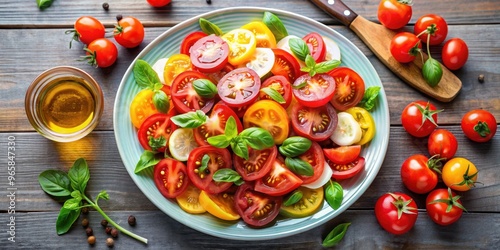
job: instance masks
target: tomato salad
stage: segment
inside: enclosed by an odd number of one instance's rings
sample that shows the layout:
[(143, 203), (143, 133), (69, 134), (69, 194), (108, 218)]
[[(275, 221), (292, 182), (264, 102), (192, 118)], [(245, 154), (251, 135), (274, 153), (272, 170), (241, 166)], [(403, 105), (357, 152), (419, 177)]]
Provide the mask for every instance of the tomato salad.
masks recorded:
[(133, 71), (136, 82), (142, 89), (133, 100), (130, 109), (131, 120), (138, 132), (138, 140), (145, 150), (136, 167), (136, 174), (147, 168), (154, 168), (153, 175), (154, 183), (164, 197), (175, 200), (184, 211), (194, 214), (207, 212), (223, 220), (242, 220), (251, 226), (260, 227), (272, 223), (279, 214), (290, 217), (304, 217), (313, 214), (323, 206), (325, 200), (336, 210), (342, 202), (342, 188), (338, 181), (353, 177), (364, 169), (365, 159), (361, 154), (362, 148), (370, 142), (376, 133), (375, 124), (370, 111), (379, 89), (365, 88), (362, 77), (348, 67), (340, 66), (340, 50), (333, 40), (312, 32), (301, 38), (288, 33), (278, 17), (267, 11), (261, 21), (254, 21), (224, 33), (216, 25), (205, 19), (199, 21), (201, 30), (187, 35), (179, 48), (180, 53), (160, 60), (151, 66), (141, 59), (136, 62)]

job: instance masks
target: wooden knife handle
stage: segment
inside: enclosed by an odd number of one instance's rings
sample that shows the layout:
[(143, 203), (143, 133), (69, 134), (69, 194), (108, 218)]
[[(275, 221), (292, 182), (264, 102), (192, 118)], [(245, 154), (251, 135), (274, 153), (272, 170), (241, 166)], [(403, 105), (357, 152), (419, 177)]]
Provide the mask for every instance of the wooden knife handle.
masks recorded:
[(348, 27), (350, 26), (350, 25), (358, 15), (347, 6), (340, 0), (311, 0), (311, 1), (323, 10), (325, 11), (337, 19), (343, 24)]

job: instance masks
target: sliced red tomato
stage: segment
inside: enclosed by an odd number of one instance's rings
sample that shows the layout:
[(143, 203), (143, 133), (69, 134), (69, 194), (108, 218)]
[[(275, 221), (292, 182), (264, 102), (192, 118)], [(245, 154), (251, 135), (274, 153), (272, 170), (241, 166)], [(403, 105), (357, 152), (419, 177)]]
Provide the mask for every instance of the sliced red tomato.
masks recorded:
[(206, 76), (215, 84), (216, 84), (221, 80), (223, 76), (235, 69), (231, 64), (226, 64), (222, 69), (216, 72), (208, 73), (206, 73)]
[(334, 78), (336, 84), (335, 93), (333, 97), (330, 102), (336, 110), (340, 111), (344, 111), (351, 107), (356, 106), (362, 99), (364, 95), (365, 89), (365, 85), (363, 80), (359, 74), (353, 70), (349, 68), (345, 67), (338, 67), (327, 73)]
[(303, 38), (309, 48), (311, 54), (314, 59), (317, 63), (321, 62), (325, 60), (326, 52), (326, 46), (321, 35), (315, 32), (311, 32), (304, 37)]
[(261, 85), (260, 78), (254, 70), (247, 68), (238, 68), (228, 73), (221, 79), (217, 85), (218, 92), (220, 97), (228, 106), (233, 107), (239, 107), (251, 104), (257, 99)]
[(265, 175), (261, 179), (256, 180), (255, 185), (255, 191), (261, 192), (273, 196), (281, 196), (286, 194), (292, 191), (301, 185), (303, 181), (286, 167), (284, 161), (281, 157), (277, 157), (273, 162), (271, 170)]
[(286, 51), (282, 49), (272, 49), (275, 54), (275, 62), (273, 67), (270, 71), (275, 75), (280, 75), (284, 76), (291, 82), (295, 81), (295, 79), (301, 75), (300, 65), (293, 55)]
[(193, 71), (185, 71), (178, 75), (174, 80), (171, 87), (171, 91), (172, 101), (176, 109), (180, 113), (185, 113), (190, 111), (201, 110), (207, 114), (214, 104), (214, 99), (208, 99), (200, 97), (196, 92), (192, 84), (194, 80), (201, 79), (208, 79), (205, 75), (199, 72)]
[(200, 39), (207, 36), (207, 34), (201, 31), (194, 31), (186, 36), (181, 43), (180, 52), (182, 54), (190, 55), (190, 51), (192, 46)]
[[(263, 84), (262, 83), (261, 89), (266, 88), (270, 88), (275, 90), (282, 96), (285, 101), (284, 103), (280, 103), (285, 109), (289, 106), (292, 100), (292, 91), (290, 82), (288, 81), (286, 77), (279, 75), (275, 75), (277, 76), (272, 76), (266, 79)], [(272, 99), (269, 95), (262, 91), (261, 91), (259, 95), (259, 99), (263, 100), (266, 99)]]
[(228, 44), (218, 36), (213, 34), (201, 38), (193, 44), (190, 50), (190, 58), (194, 67), (195, 67), (200, 71), (205, 73), (209, 73), (216, 72), (222, 69), (228, 62), (229, 48)]
[(346, 179), (351, 178), (356, 175), (364, 169), (365, 163), (365, 159), (362, 157), (358, 157), (357, 159), (349, 163), (345, 164), (338, 164), (334, 163), (329, 160), (327, 160), (327, 162), (332, 169), (333, 171), (332, 178), (336, 179), (337, 180), (342, 180)]
[(315, 108), (308, 107), (298, 104), (292, 106), (291, 115), (291, 120), (293, 131), (299, 135), (315, 141), (321, 141), (325, 140), (331, 136), (337, 126), (338, 119), (336, 111), (330, 103), (325, 104), (327, 105)]
[(178, 127), (170, 120), (171, 116), (166, 114), (161, 113), (157, 113), (150, 116), (143, 122), (138, 132), (138, 136), (140, 144), (144, 149), (153, 151), (164, 152), (171, 134)]
[(303, 180), (303, 184), (309, 184), (319, 179), (323, 172), (325, 164), (325, 160), (323, 152), (321, 147), (317, 142), (313, 142), (309, 150), (299, 156), (298, 157), (304, 161), (309, 163), (312, 166), (314, 173), (312, 176), (299, 175), (298, 177)]
[(299, 103), (305, 106), (313, 108), (323, 106), (331, 100), (334, 95), (336, 88), (336, 84), (334, 78), (327, 74), (317, 74), (312, 77), (308, 74), (304, 74), (295, 80), (292, 86), (292, 91), (295, 97)]
[(245, 183), (238, 188), (236, 192), (234, 197), (235, 201), (235, 206), (238, 213), (241, 217), (248, 225), (258, 227), (264, 226), (272, 222), (276, 218), (279, 213), (282, 202), (282, 196), (270, 196), (266, 194), (261, 193), (254, 190), (251, 184)]
[(288, 116), (285, 109), (275, 101), (267, 100), (259, 100), (248, 107), (243, 117), (243, 124), (244, 128), (253, 127), (259, 127), (264, 129), (270, 132), (273, 137), (274, 141), (276, 145), (282, 144), (284, 140), (288, 137), (289, 133), (289, 121)]
[[(194, 149), (190, 154), (187, 163), (187, 173), (192, 183), (198, 188), (208, 193), (213, 194), (222, 192), (231, 187), (232, 183), (230, 182), (216, 182), (213, 180), (213, 176), (216, 171), (223, 168), (232, 168), (231, 152), (224, 148), (218, 148), (211, 146), (202, 146)], [(202, 159), (207, 154), (210, 158), (205, 170), (200, 170), (202, 167)]]
[(235, 169), (245, 181), (252, 181), (258, 179), (262, 177), (270, 171), (278, 152), (277, 148), (278, 147), (274, 146), (269, 148), (261, 150), (256, 150), (252, 148), (249, 148), (249, 156), (248, 160), (243, 159), (235, 154), (233, 156), (233, 161)]
[(211, 112), (210, 116), (204, 124), (194, 129), (194, 137), (198, 145), (208, 145), (207, 138), (217, 135), (224, 134), (226, 123), (230, 116), (234, 117), (236, 122), (238, 133), (243, 130), (243, 126), (240, 120), (235, 112), (228, 106), (222, 102), (217, 102), (219, 103), (215, 104)]
[(154, 174), (153, 178), (156, 186), (162, 195), (167, 198), (174, 198), (183, 193), (187, 188), (190, 183), (188, 177), (187, 179), (186, 166), (182, 162), (175, 160), (171, 158), (165, 158), (160, 161), (154, 168)]
[(361, 145), (353, 145), (349, 146), (342, 146), (334, 148), (324, 148), (323, 150), (324, 154), (327, 158), (327, 159), (336, 164), (347, 164), (357, 159), (360, 154), (361, 150)]

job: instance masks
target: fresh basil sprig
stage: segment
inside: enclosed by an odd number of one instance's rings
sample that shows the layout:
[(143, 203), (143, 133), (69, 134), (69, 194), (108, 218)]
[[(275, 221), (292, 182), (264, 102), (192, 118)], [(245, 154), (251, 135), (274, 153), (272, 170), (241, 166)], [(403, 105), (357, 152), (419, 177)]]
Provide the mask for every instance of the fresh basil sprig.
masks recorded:
[(424, 78), (428, 84), (432, 87), (433, 87), (437, 86), (440, 81), (442, 77), (443, 71), (441, 65), (438, 61), (434, 59), (429, 57), (424, 64), (422, 68), (422, 73)]
[(339, 66), (341, 62), (337, 60), (330, 60), (317, 63), (316, 62), (313, 57), (309, 54), (305, 57), (305, 62), (306, 66), (301, 68), (301, 71), (306, 72), (308, 72), (311, 77), (319, 73), (326, 73), (330, 71)]
[(43, 10), (49, 7), (50, 7), (54, 0), (37, 0), (37, 5), (39, 8), (39, 9)]
[(293, 136), (286, 139), (285, 139), (279, 148), (279, 152), (286, 157), (296, 157), (306, 152), (310, 148), (312, 144), (311, 140), (308, 139), (304, 137), (298, 136)]
[(306, 56), (311, 54), (309, 48), (304, 40), (303, 40), (299, 38), (292, 38), (287, 42), (289, 42), (289, 46), (292, 52), (299, 60), (304, 61), (306, 60)]
[(272, 99), (277, 102), (281, 104), (287, 103), (286, 102), (282, 95), (275, 89), (271, 87), (265, 87), (260, 89), (260, 91), (264, 92), (267, 95)]
[(217, 182), (231, 182), (238, 186), (244, 184), (244, 180), (242, 180), (241, 176), (235, 171), (231, 169), (227, 168), (223, 168), (218, 170), (213, 174), (212, 179)]
[[(85, 194), (86, 187), (90, 178), (90, 174), (87, 163), (84, 158), (81, 158), (76, 160), (66, 175), (61, 173), (61, 171), (47, 170), (41, 173), (38, 178), (42, 189), (55, 198), (64, 199), (64, 204), (59, 213), (56, 222), (56, 230), (59, 235), (67, 233), (75, 222), (79, 217), (83, 207), (89, 207), (94, 209), (100, 213), (110, 224), (123, 233), (143, 243), (147, 244), (147, 239), (133, 233), (125, 229), (115, 222), (99, 207), (98, 202), (99, 199), (109, 200), (109, 196), (105, 190), (102, 191), (97, 195), (95, 200), (93, 200)], [(67, 196), (67, 191), (70, 191), (70, 197)], [(83, 204), (84, 200), (87, 204)]]
[(181, 114), (171, 117), (171, 121), (178, 126), (184, 128), (196, 128), (200, 126), (206, 122), (208, 118), (206, 114), (203, 111), (199, 110), (195, 110), (197, 111), (192, 111), (182, 114)]
[(207, 34), (209, 35), (212, 34), (219, 36), (223, 35), (223, 33), (221, 29), (218, 26), (204, 18), (200, 18), (199, 21), (199, 25), (202, 31)]
[(303, 195), (302, 191), (298, 190), (296, 190), (290, 195), (289, 195), (287, 199), (283, 202), (283, 206), (290, 206), (297, 203), (298, 202), (302, 199)]
[(170, 107), (169, 98), (161, 89), (163, 85), (154, 69), (145, 61), (139, 58), (134, 65), (133, 72), (135, 81), (141, 88), (146, 89), (151, 89), (154, 93), (152, 98), (154, 106), (157, 110), (163, 113), (167, 113)]
[(337, 182), (330, 180), (324, 187), (325, 198), (327, 202), (333, 209), (337, 209), (341, 206), (343, 199), (343, 189), (341, 185)]
[(371, 86), (366, 89), (362, 100), (360, 101), (359, 105), (368, 111), (372, 110), (374, 107), (376, 103), (377, 98), (381, 88), (380, 86)]
[(344, 237), (346, 233), (348, 228), (351, 224), (352, 223), (343, 223), (338, 225), (325, 237), (325, 238), (322, 243), (323, 248), (324, 247), (332, 247), (338, 244)]
[(141, 155), (139, 160), (135, 168), (134, 173), (137, 174), (144, 170), (154, 166), (162, 159), (156, 155), (155, 152), (149, 150), (145, 150)]
[(298, 175), (311, 176), (315, 173), (310, 163), (299, 158), (286, 157), (285, 159), (285, 163), (286, 167), (292, 171), (294, 173)]
[(194, 89), (199, 96), (203, 98), (207, 98), (210, 99), (216, 96), (218, 92), (217, 89), (216, 85), (209, 80), (207, 79), (196, 79), (198, 80), (194, 80), (192, 84)]
[(265, 11), (264, 14), (262, 21), (271, 31), (275, 37), (277, 42), (278, 41), (287, 36), (288, 36), (288, 33), (281, 19), (272, 13)]

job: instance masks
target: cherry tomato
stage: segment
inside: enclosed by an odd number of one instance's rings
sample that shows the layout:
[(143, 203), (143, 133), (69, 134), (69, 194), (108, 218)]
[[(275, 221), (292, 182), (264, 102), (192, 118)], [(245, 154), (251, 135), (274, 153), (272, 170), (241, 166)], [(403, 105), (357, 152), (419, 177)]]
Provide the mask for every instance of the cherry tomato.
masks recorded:
[(275, 48), (276, 46), (276, 40), (274, 35), (270, 29), (268, 28), (266, 24), (261, 21), (253, 21), (251, 22), (246, 24), (241, 27), (243, 29), (249, 30), (253, 32), (256, 38), (256, 47), (265, 48)]
[(141, 145), (145, 150), (149, 150), (161, 152), (164, 152), (167, 146), (168, 141), (172, 132), (178, 127), (170, 120), (171, 116), (166, 114), (158, 113), (150, 116), (143, 122), (138, 132), (139, 141)]
[(251, 59), (254, 53), (256, 47), (257, 41), (255, 36), (253, 32), (242, 28), (238, 28), (230, 31), (224, 34), (221, 38), (227, 42), (229, 46), (230, 51), (228, 60), (231, 65), (235, 66), (240, 65), (247, 61)]
[(147, 0), (147, 1), (151, 6), (156, 7), (161, 7), (165, 6), (171, 2), (171, 0)]
[(288, 116), (285, 109), (280, 105), (276, 102), (271, 100), (259, 100), (248, 107), (243, 117), (243, 124), (244, 128), (253, 127), (260, 127), (270, 132), (273, 137), (275, 144), (279, 145), (288, 137), (289, 133), (289, 123)]
[(439, 159), (432, 158), (430, 159), (425, 156), (420, 154), (416, 154), (409, 157), (403, 162), (401, 169), (401, 178), (404, 185), (411, 191), (415, 193), (422, 194), (427, 193), (434, 189), (438, 182), (438, 175), (436, 171), (439, 171), (438, 165)]
[(224, 76), (228, 73), (235, 69), (231, 64), (227, 63), (222, 69), (216, 72), (210, 73), (206, 73), (206, 76), (214, 83), (218, 83), (222, 78)]
[(407, 25), (410, 20), (412, 16), (412, 7), (407, 1), (401, 0), (381, 0), (378, 9), (378, 18), (381, 23), (386, 27), (390, 29), (399, 29)]
[(299, 103), (305, 106), (313, 108), (323, 106), (331, 100), (334, 94), (336, 84), (334, 78), (327, 74), (317, 74), (312, 77), (308, 74), (304, 74), (296, 79), (292, 85), (292, 91), (295, 97)]
[(270, 171), (265, 175), (261, 178), (255, 181), (255, 191), (267, 194), (273, 196), (281, 196), (286, 194), (299, 187), (303, 182), (302, 180), (286, 167), (284, 161), (281, 157), (277, 157), (273, 162)]
[[(192, 183), (198, 188), (210, 194), (220, 193), (230, 188), (232, 184), (231, 182), (216, 182), (213, 180), (213, 176), (216, 171), (223, 168), (232, 168), (231, 152), (224, 148), (218, 148), (211, 146), (202, 146), (194, 149), (190, 154), (187, 163), (187, 174)], [(205, 170), (200, 171), (202, 159), (206, 154), (210, 157), (209, 161)]]
[(444, 158), (445, 160), (453, 158), (458, 148), (458, 144), (455, 136), (449, 131), (445, 129), (435, 129), (431, 134), (428, 139), (428, 151), (431, 156), (435, 155), (439, 155), (439, 158)]
[(467, 159), (461, 157), (453, 158), (446, 162), (442, 169), (442, 178), (445, 185), (454, 190), (459, 191), (467, 191), (474, 187), (477, 179), (477, 175), (478, 171), (475, 165)]
[(334, 148), (323, 148), (324, 155), (333, 163), (338, 164), (347, 164), (357, 159), (360, 154), (361, 150), (361, 145), (354, 145), (350, 146), (342, 146)]
[(297, 202), (291, 205), (287, 206), (283, 205), (280, 210), (280, 214), (281, 214), (287, 217), (296, 218), (301, 218), (306, 217), (312, 215), (322, 208), (324, 203), (324, 188), (322, 187), (312, 189), (302, 186), (297, 189), (303, 194), (301, 199)]
[(99, 67), (103, 68), (108, 67), (115, 63), (118, 55), (118, 51), (116, 45), (112, 42), (106, 38), (100, 38), (91, 42), (85, 50), (87, 55), (85, 58), (88, 59), (88, 63), (93, 66)]
[[(66, 31), (66, 34), (73, 34), (73, 40), (82, 42), (87, 45), (93, 41), (97, 39), (105, 37), (105, 28), (103, 24), (97, 19), (93, 17), (89, 16), (82, 16), (76, 20), (74, 26), (74, 30), (70, 30)], [(70, 49), (71, 47), (71, 41), (70, 43)]]
[(131, 121), (135, 128), (140, 128), (141, 124), (151, 115), (159, 112), (154, 105), (152, 99), (154, 92), (149, 89), (144, 89), (137, 93), (131, 103), (130, 108), (130, 115)]
[(133, 17), (124, 17), (118, 21), (118, 25), (116, 25), (113, 34), (116, 41), (121, 45), (126, 48), (132, 48), (136, 47), (140, 45), (144, 39), (145, 33), (143, 25), (139, 20)]
[(462, 67), (467, 62), (469, 52), (467, 44), (463, 40), (459, 38), (452, 38), (445, 43), (442, 50), (442, 59), (443, 63), (448, 69), (452, 70), (456, 70)]
[(229, 48), (228, 44), (222, 39), (216, 35), (212, 34), (201, 38), (193, 44), (190, 50), (190, 58), (194, 66), (200, 71), (206, 73), (211, 73), (216, 72), (222, 69), (228, 62)]
[(421, 48), (421, 42), (417, 36), (409, 32), (402, 32), (395, 35), (392, 39), (390, 45), (390, 51), (395, 60), (401, 63), (407, 63), (412, 62), (419, 53), (419, 51)]
[(429, 102), (421, 101), (414, 101), (406, 106), (403, 111), (401, 116), (402, 124), (404, 128), (407, 132), (413, 136), (418, 137), (424, 137), (430, 135), (434, 130), (437, 126), (437, 113), (442, 110), (436, 110), (435, 106)]
[(361, 107), (352, 107), (344, 111), (352, 115), (353, 117), (358, 123), (360, 127), (362, 132), (362, 136), (361, 139), (355, 144), (363, 145), (369, 142), (374, 138), (376, 131), (376, 125), (374, 120), (371, 114), (365, 109)]
[(203, 98), (198, 95), (194, 89), (192, 82), (198, 79), (208, 79), (205, 75), (199, 72), (193, 71), (188, 71), (183, 72), (176, 77), (175, 78), (172, 84), (171, 89), (172, 102), (173, 102), (176, 109), (179, 113), (185, 113), (190, 111), (201, 110), (205, 113), (208, 113), (214, 104), (214, 98), (210, 99)]
[(192, 70), (192, 65), (191, 60), (189, 56), (184, 54), (175, 54), (171, 56), (170, 56), (165, 64), (163, 72), (163, 76), (165, 85), (170, 86), (172, 85), (172, 83), (176, 76), (185, 71)]
[(273, 67), (270, 71), (275, 75), (281, 75), (286, 77), (291, 82), (295, 81), (295, 79), (301, 75), (300, 65), (295, 57), (288, 52), (282, 49), (272, 49), (275, 54), (275, 62)]
[[(280, 75), (276, 75), (268, 78), (267, 78), (261, 86), (261, 90), (264, 88), (271, 88), (275, 90), (282, 96), (285, 101), (284, 103), (280, 103), (280, 105), (284, 107), (286, 109), (290, 104), (292, 100), (292, 90), (290, 82), (288, 81), (286, 77)], [(259, 99), (263, 100), (268, 99), (272, 99), (270, 96), (263, 91), (260, 91), (259, 98)]]
[(395, 192), (396, 193), (387, 193), (379, 197), (375, 205), (375, 212), (377, 220), (383, 229), (393, 234), (399, 235), (408, 232), (414, 226), (418, 216), (417, 206), (414, 200), (409, 196), (407, 194)]
[(194, 135), (196, 142), (200, 145), (208, 145), (207, 138), (217, 135), (224, 134), (225, 129), (227, 120), (231, 117), (235, 118), (238, 133), (243, 130), (243, 126), (240, 120), (235, 112), (229, 107), (222, 102), (218, 102), (218, 103), (214, 105), (209, 117), (204, 124), (194, 129)]
[(359, 74), (353, 70), (347, 67), (338, 67), (327, 73), (334, 78), (335, 84), (335, 90), (333, 98), (330, 99), (330, 102), (336, 110), (340, 111), (344, 111), (348, 109), (357, 105), (362, 99), (364, 95), (365, 91), (365, 85), (363, 80)]
[(326, 52), (326, 46), (321, 35), (315, 32), (311, 32), (302, 38), (306, 43), (309, 48), (310, 53), (311, 55), (317, 63), (321, 62), (325, 60)]
[(247, 68), (238, 68), (223, 76), (223, 78), (218, 82), (217, 87), (220, 98), (230, 107), (240, 107), (248, 105), (254, 102), (258, 97), (261, 84), (260, 78), (254, 70)]
[(204, 191), (201, 191), (199, 198), (200, 203), (205, 210), (216, 217), (228, 221), (232, 221), (240, 219), (240, 216), (236, 210), (234, 198), (234, 194), (228, 192), (224, 192), (216, 194), (210, 194)]
[(463, 213), (465, 209), (462, 205), (462, 203), (459, 196), (449, 189), (441, 188), (432, 191), (426, 198), (426, 210), (428, 215), (435, 223), (440, 225), (445, 226), (452, 224), (459, 220)]
[(414, 35), (418, 35), (425, 31), (427, 31), (419, 36), (420, 40), (426, 44), (428, 39), (428, 34), (430, 34), (429, 43), (431, 45), (437, 45), (441, 43), (446, 39), (448, 32), (448, 26), (444, 18), (438, 15), (434, 14), (428, 14), (420, 17), (417, 21), (414, 26)]
[(199, 198), (201, 191), (201, 190), (196, 187), (192, 184), (190, 183), (185, 191), (181, 194), (176, 197), (176, 200), (180, 208), (188, 213), (193, 214), (201, 214), (206, 212), (206, 209), (203, 208), (199, 202)]
[(190, 51), (193, 45), (200, 39), (207, 36), (207, 34), (201, 31), (194, 31), (186, 36), (181, 43), (180, 52), (182, 54), (190, 55)]
[(298, 175), (299, 178), (302, 179), (303, 183), (301, 184), (309, 184), (314, 182), (319, 179), (323, 172), (325, 165), (325, 160), (323, 152), (321, 147), (318, 143), (313, 141), (311, 147), (304, 153), (298, 156), (298, 158), (304, 161), (309, 163), (312, 166), (313, 170), (313, 176)]
[(249, 147), (249, 158), (246, 160), (240, 157), (235, 154), (233, 156), (234, 167), (235, 169), (245, 181), (252, 181), (261, 178), (269, 172), (276, 158), (278, 150), (276, 146), (274, 146), (269, 148), (261, 150), (257, 150)]
[(333, 170), (332, 177), (333, 178), (337, 180), (342, 180), (351, 178), (356, 175), (364, 169), (365, 165), (365, 159), (362, 157), (357, 157), (356, 159), (352, 161), (345, 164), (338, 164), (333, 162), (329, 160), (327, 160), (327, 162), (331, 169)]
[(251, 184), (246, 183), (238, 187), (234, 197), (236, 210), (241, 217), (247, 225), (258, 227), (264, 226), (271, 223), (278, 215), (282, 204), (282, 196), (275, 196), (275, 197), (262, 193), (258, 192), (254, 190)]
[(187, 188), (190, 182), (188, 178), (187, 179), (186, 166), (182, 162), (175, 160), (171, 158), (165, 158), (160, 161), (154, 168), (154, 173), (153, 179), (156, 186), (162, 195), (167, 198), (174, 198), (183, 193)]
[(299, 135), (315, 141), (322, 141), (327, 139), (333, 134), (335, 129), (337, 126), (338, 119), (336, 111), (330, 103), (317, 108), (313, 108), (304, 106), (299, 104), (292, 105), (291, 116), (291, 120), (293, 131)]
[(497, 122), (494, 116), (489, 112), (485, 110), (478, 109), (467, 112), (464, 116), (461, 121), (461, 126), (462, 130), (467, 137), (472, 140), (478, 142), (485, 142), (490, 140), (495, 134), (497, 130)]

